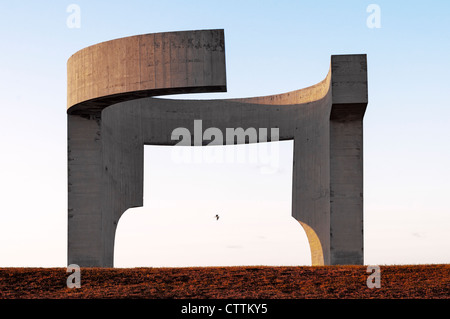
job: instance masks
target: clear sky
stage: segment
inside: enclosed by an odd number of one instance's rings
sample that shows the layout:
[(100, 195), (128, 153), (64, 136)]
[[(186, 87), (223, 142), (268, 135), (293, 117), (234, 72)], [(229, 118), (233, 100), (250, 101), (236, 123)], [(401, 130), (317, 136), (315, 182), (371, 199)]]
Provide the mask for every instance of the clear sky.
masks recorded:
[[(1, 110), (0, 143), (0, 266), (67, 266), (67, 174), (66, 61), (73, 53), (94, 43), (137, 34), (170, 31), (220, 28), (225, 30), (227, 81), (228, 92), (193, 96), (184, 98), (223, 98), (267, 95), (299, 89), (320, 82), (327, 74), (331, 55), (367, 53), (368, 59), (369, 102), (364, 121), (364, 224), (366, 264), (450, 263), (450, 101), (449, 79), (450, 67), (450, 1), (243, 1), (19, 1), (0, 1), (0, 104)], [(143, 208), (127, 211), (119, 222), (116, 240), (116, 267), (142, 266), (263, 265), (308, 265), (311, 261), (305, 233), (291, 215), (292, 142), (286, 141), (274, 146), (275, 157), (260, 156), (252, 162), (249, 155), (244, 163), (207, 163), (208, 154), (192, 155), (192, 161), (183, 161), (168, 147), (145, 146), (145, 195)], [(370, 3), (380, 7), (381, 28), (368, 28), (367, 19), (373, 13), (366, 11)], [(69, 28), (67, 7), (75, 3), (80, 9), (80, 28)], [(260, 146), (257, 152), (264, 155), (267, 150)], [(194, 161), (196, 155), (203, 159), (200, 163)]]

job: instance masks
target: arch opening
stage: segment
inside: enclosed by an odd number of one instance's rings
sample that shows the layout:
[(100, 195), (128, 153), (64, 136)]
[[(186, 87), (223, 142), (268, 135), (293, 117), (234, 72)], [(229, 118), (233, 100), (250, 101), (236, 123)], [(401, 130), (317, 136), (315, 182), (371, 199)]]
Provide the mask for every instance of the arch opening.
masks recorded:
[(192, 266), (285, 265), (312, 265), (307, 233), (291, 215), (293, 141), (276, 142), (254, 144), (199, 147), (181, 146), (177, 147), (144, 146), (144, 207), (129, 209), (120, 218), (115, 236), (114, 267), (183, 267)]

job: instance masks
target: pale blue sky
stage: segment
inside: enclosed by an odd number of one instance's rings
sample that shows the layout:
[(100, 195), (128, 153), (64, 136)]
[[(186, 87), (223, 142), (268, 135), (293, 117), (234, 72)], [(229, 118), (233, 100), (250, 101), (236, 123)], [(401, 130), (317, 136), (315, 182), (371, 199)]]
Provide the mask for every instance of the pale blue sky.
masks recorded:
[[(218, 98), (266, 95), (298, 89), (320, 82), (328, 72), (330, 55), (366, 53), (368, 57), (369, 102), (364, 121), (365, 207), (365, 261), (369, 264), (450, 263), (450, 209), (448, 203), (450, 187), (450, 95), (448, 76), (450, 72), (450, 1), (133, 1), (0, 1), (0, 38), (2, 42), (0, 65), (0, 84), (2, 124), (0, 128), (0, 215), (0, 266), (66, 266), (67, 247), (66, 61), (73, 53), (89, 45), (116, 38), (145, 33), (198, 29), (223, 28), (225, 32), (228, 92), (193, 96), (197, 98)], [(146, 169), (146, 190), (154, 190), (144, 199), (146, 207), (132, 214), (128, 211), (119, 223), (117, 265), (173, 266), (223, 264), (308, 264), (310, 259), (304, 233), (290, 217), (290, 165), (291, 143), (279, 144), (279, 170), (273, 174), (262, 174), (258, 163), (220, 164), (174, 163), (172, 153), (166, 149), (146, 146)], [(381, 7), (381, 29), (371, 29), (366, 26), (367, 6), (373, 2)], [(81, 29), (68, 28), (66, 8), (73, 3), (81, 7)], [(217, 221), (212, 218), (219, 209), (224, 217)], [(170, 200), (169, 192), (178, 194), (177, 200)], [(163, 186), (154, 189), (155, 182)]]

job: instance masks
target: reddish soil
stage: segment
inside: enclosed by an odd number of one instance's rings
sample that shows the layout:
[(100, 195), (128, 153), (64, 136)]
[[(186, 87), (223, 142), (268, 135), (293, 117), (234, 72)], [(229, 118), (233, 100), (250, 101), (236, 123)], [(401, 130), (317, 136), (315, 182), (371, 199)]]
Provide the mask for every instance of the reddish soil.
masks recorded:
[(148, 299), (248, 299), (307, 299), (311, 298), (352, 299), (378, 298), (450, 299), (450, 264), (439, 265), (419, 265), (381, 266), (381, 288), (368, 289), (366, 282), (368, 277), (367, 266), (282, 267), (253, 266), (249, 267), (205, 267), (183, 268), (136, 268), (132, 269), (88, 268), (81, 268), (81, 288), (67, 288), (66, 281), (69, 275), (64, 268), (0, 268), (0, 299), (75, 299), (143, 298)]

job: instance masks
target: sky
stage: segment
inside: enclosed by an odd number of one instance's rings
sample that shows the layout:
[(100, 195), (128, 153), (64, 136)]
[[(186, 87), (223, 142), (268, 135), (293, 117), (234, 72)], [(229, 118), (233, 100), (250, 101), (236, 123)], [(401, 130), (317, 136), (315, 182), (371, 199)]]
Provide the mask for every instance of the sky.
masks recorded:
[[(225, 29), (227, 92), (176, 96), (169, 98), (196, 98), (200, 99), (260, 96), (291, 91), (313, 85), (326, 77), (332, 54), (367, 54), (369, 102), (364, 121), (364, 264), (407, 264), (450, 263), (450, 210), (448, 201), (450, 188), (450, 95), (448, 75), (450, 71), (450, 1), (269, 1), (264, 0), (252, 1), (4, 1), (0, 3), (0, 37), (2, 44), (0, 63), (0, 267), (65, 267), (67, 263), (67, 169), (66, 62), (71, 55), (84, 47), (108, 40), (145, 33), (204, 29)], [(292, 164), (292, 141), (284, 141), (270, 146), (223, 146), (221, 152), (244, 152), (243, 162), (210, 161), (206, 148), (184, 150), (183, 156), (169, 147), (145, 146), (144, 207), (126, 211), (119, 222), (116, 236), (115, 267), (157, 267), (253, 265), (311, 265), (306, 234), (291, 216)], [(80, 9), (79, 25), (70, 20), (72, 4)], [(370, 9), (372, 3), (380, 10), (378, 16)]]

